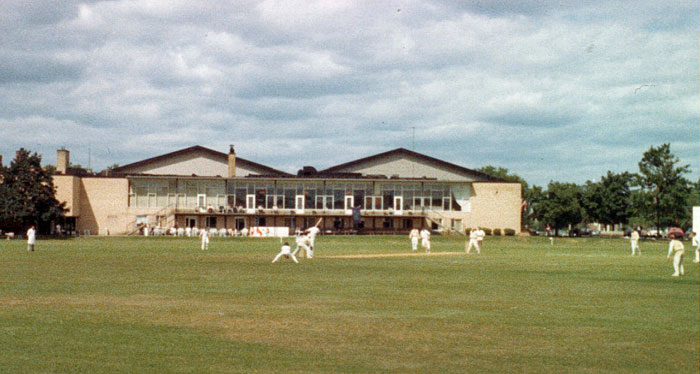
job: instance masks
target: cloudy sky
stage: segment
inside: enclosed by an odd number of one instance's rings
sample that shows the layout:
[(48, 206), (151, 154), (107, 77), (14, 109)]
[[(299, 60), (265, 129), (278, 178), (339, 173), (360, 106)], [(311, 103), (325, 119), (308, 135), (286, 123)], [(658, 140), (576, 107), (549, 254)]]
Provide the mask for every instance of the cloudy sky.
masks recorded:
[(193, 1), (170, 0), (66, 1), (8, 0), (0, 4), (0, 153), (7, 164), (20, 146), (41, 153), (47, 163), (55, 163), (55, 150), (63, 145), (71, 151), (71, 161), (100, 170), (115, 163), (122, 165), (197, 144), (224, 152), (234, 143), (238, 156), (293, 173), (305, 164), (323, 168), (399, 147), (403, 147), (470, 168), (492, 165), (506, 167), (532, 184), (546, 185), (550, 180), (579, 183), (597, 179), (607, 171), (638, 171), (637, 164), (648, 147), (670, 142), (672, 151), (699, 176), (699, 10), (697, 1), (640, 0), (620, 1), (537, 0), (455, 1), (392, 0), (386, 1)]

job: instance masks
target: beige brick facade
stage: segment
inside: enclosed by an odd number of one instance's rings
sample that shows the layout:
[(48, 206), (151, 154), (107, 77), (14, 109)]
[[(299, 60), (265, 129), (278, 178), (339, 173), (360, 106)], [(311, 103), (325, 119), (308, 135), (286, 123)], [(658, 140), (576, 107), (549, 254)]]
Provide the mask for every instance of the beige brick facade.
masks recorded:
[[(342, 203), (345, 192), (344, 188), (355, 188), (359, 185), (372, 187), (361, 187), (368, 198), (381, 199), (385, 187), (392, 195), (403, 196), (408, 208), (396, 210), (386, 206), (382, 209), (363, 207), (362, 216), (365, 228), (379, 232), (405, 230), (409, 227), (422, 227), (438, 221), (445, 230), (458, 230), (479, 226), (494, 229), (512, 229), (519, 233), (521, 224), (521, 184), (502, 181), (464, 168), (404, 150), (396, 150), (386, 156), (386, 160), (376, 156), (339, 166), (337, 172), (354, 173), (358, 176), (334, 178), (332, 174), (323, 178), (294, 178), (290, 176), (259, 178), (191, 177), (129, 175), (122, 177), (81, 177), (69, 175), (54, 175), (57, 199), (66, 203), (68, 217), (75, 217), (75, 229), (82, 234), (112, 235), (131, 234), (137, 230), (137, 222), (164, 227), (194, 225), (201, 227), (231, 228), (242, 225), (248, 227), (259, 225), (298, 228), (310, 227), (322, 216), (324, 230), (353, 228), (353, 223), (347, 207), (343, 209), (318, 207), (318, 198), (332, 197), (325, 188), (333, 188)], [(258, 209), (259, 201), (268, 204), (281, 196), (256, 197), (265, 187), (268, 194), (281, 193), (290, 183), (323, 185), (309, 199), (315, 207), (300, 210), (287, 207)], [(249, 188), (241, 197), (244, 206), (251, 197), (256, 206), (246, 208), (245, 212), (229, 210), (240, 203), (230, 205), (231, 199), (239, 200), (238, 190), (247, 183)], [(369, 179), (364, 173), (393, 172), (391, 179)], [(193, 204), (201, 198), (214, 208), (205, 214)], [(284, 201), (293, 201), (305, 192), (298, 191)], [(228, 158), (222, 157), (218, 162), (227, 168)], [(360, 196), (353, 206), (364, 203), (365, 199)], [(158, 159), (160, 165), (168, 160)], [(439, 190), (442, 195), (434, 196)], [(346, 187), (332, 187), (340, 184)], [(206, 162), (213, 161), (207, 156)]]

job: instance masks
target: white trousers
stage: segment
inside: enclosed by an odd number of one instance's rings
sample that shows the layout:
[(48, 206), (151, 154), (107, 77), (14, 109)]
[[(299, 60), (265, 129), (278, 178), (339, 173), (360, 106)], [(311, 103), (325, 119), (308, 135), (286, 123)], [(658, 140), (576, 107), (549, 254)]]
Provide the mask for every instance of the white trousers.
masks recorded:
[(631, 241), (631, 251), (632, 251), (631, 255), (635, 255), (635, 250), (638, 255), (641, 255), (641, 251), (639, 247), (638, 241)]
[(673, 276), (684, 275), (684, 268), (682, 263), (684, 252), (685, 251), (677, 251), (674, 253), (673, 262), (674, 272)]
[(298, 261), (294, 254), (285, 251), (281, 251), (273, 260), (272, 263), (275, 263), (280, 257), (285, 256), (285, 257), (290, 258), (296, 263), (298, 263)]
[(431, 247), (429, 239), (422, 239), (421, 244), (422, 248), (424, 248), (428, 254), (429, 252), (430, 254)]
[[(300, 249), (303, 249), (307, 258), (312, 259), (313, 257), (313, 251), (308, 245), (302, 244), (297, 244), (296, 248), (292, 254), (292, 256), (295, 256)], [(300, 255), (300, 257), (304, 257), (302, 256)]]
[(479, 243), (477, 239), (470, 239), (468, 244), (465, 250), (466, 253), (470, 253), (472, 247), (475, 247), (477, 253), (480, 253), (480, 248)]
[(700, 247), (696, 247), (695, 254), (694, 264), (700, 262)]
[(411, 237), (412, 250), (415, 251), (417, 250), (418, 244), (418, 239), (417, 237), (413, 237), (412, 239)]
[(202, 240), (201, 249), (203, 250), (208, 249), (209, 241), (209, 239), (207, 238), (203, 238)]

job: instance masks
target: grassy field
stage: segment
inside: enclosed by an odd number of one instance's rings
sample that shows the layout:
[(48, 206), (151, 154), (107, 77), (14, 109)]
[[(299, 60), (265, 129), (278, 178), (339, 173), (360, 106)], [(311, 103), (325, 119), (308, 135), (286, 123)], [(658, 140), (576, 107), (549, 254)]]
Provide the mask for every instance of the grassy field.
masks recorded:
[[(673, 279), (671, 262), (664, 262), (667, 242), (641, 242), (642, 256), (631, 258), (628, 241), (613, 239), (557, 239), (552, 247), (545, 238), (488, 238), (481, 255), (464, 255), (464, 240), (454, 237), (434, 237), (433, 250), (438, 256), (411, 255), (407, 237), (382, 237), (318, 237), (316, 259), (270, 263), (279, 250), (278, 239), (212, 239), (209, 252), (200, 251), (197, 239), (171, 238), (85, 238), (66, 240), (39, 240), (35, 253), (28, 253), (23, 241), (0, 241), (0, 372), (18, 373), (427, 373), (699, 373), (699, 277), (690, 250), (685, 253), (686, 276)], [(404, 253), (408, 256), (341, 258), (334, 256)]]

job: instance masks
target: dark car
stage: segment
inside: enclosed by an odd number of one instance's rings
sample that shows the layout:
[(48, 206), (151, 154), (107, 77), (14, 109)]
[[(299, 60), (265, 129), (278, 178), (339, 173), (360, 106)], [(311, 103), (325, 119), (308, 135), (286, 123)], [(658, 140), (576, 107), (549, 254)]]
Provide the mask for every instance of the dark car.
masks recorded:
[(587, 228), (575, 228), (568, 234), (571, 236), (578, 237), (591, 236), (591, 230)]

